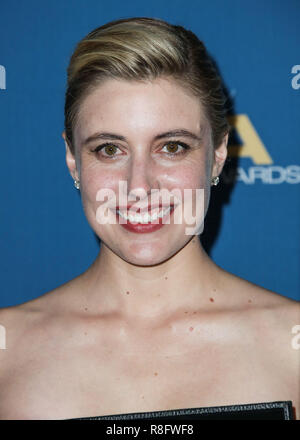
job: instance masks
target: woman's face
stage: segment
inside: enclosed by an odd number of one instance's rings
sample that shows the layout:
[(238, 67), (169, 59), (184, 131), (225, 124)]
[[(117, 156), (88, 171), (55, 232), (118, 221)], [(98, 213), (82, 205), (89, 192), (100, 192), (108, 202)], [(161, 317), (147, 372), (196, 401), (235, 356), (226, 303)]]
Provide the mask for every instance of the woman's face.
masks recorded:
[[(174, 81), (160, 78), (152, 82), (132, 82), (120, 80), (107, 80), (84, 99), (80, 108), (74, 133), (76, 157), (76, 162), (67, 146), (67, 163), (72, 176), (80, 179), (80, 189), (84, 211), (91, 227), (104, 244), (120, 257), (133, 264), (142, 265), (152, 265), (165, 261), (185, 246), (192, 238), (193, 225), (197, 235), (202, 231), (202, 226), (209, 199), (212, 176), (219, 174), (226, 158), (226, 141), (215, 152), (211, 144), (211, 131), (198, 99), (190, 94)], [(171, 211), (160, 221), (160, 225), (153, 228), (150, 223), (158, 225), (159, 220), (144, 220), (148, 225), (144, 226), (132, 220), (133, 228), (121, 224), (128, 223), (116, 211), (116, 207), (120, 207), (121, 213), (126, 216), (126, 207), (140, 201), (141, 213), (153, 214), (161, 212), (160, 202), (163, 206), (171, 206)], [(191, 224), (191, 217), (191, 213), (197, 220)], [(105, 212), (106, 224), (102, 219)], [(151, 197), (153, 209), (150, 211)]]

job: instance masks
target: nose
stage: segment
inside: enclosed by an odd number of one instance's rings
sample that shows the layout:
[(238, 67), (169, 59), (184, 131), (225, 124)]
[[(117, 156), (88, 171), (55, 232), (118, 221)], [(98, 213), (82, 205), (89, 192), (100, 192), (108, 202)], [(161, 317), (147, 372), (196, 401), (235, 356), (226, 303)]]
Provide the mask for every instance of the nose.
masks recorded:
[(159, 188), (159, 186), (155, 170), (155, 165), (152, 163), (150, 158), (143, 155), (143, 157), (133, 157), (128, 171), (127, 179), (128, 201), (138, 201), (150, 197), (151, 191)]

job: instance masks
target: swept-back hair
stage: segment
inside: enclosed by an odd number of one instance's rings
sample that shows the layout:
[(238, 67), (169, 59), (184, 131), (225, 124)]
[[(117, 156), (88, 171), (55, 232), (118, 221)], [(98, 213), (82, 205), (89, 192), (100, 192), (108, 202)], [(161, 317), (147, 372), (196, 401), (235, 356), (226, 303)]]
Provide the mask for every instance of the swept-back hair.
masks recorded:
[(152, 80), (159, 77), (172, 78), (191, 93), (199, 98), (211, 128), (213, 145), (216, 149), (230, 128), (226, 116), (226, 98), (224, 93), (221, 79), (204, 45), (194, 33), (178, 25), (172, 25), (162, 20), (142, 17), (113, 21), (97, 28), (92, 31), (78, 43), (71, 57), (67, 72), (67, 88), (65, 98), (65, 129), (67, 141), (73, 154), (75, 153), (73, 131), (76, 124), (80, 106), (85, 97), (106, 79), (122, 79), (130, 81), (139, 81)]

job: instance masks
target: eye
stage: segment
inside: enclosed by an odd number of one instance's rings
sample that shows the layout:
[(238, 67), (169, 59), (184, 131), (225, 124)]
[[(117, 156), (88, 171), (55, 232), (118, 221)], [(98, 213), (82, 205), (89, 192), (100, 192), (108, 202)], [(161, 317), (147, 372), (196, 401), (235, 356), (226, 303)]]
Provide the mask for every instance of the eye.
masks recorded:
[[(186, 153), (187, 150), (191, 148), (186, 144), (185, 143), (172, 141), (173, 142), (169, 142), (162, 148), (166, 148), (168, 149), (167, 154), (171, 156), (178, 156), (178, 155)], [(181, 149), (178, 148), (181, 147)]]
[[(101, 151), (101, 155), (102, 155), (105, 157), (114, 157), (116, 152), (119, 148), (113, 144), (109, 143), (105, 143), (105, 144), (100, 145), (93, 150), (92, 151), (97, 153)], [(103, 150), (105, 153), (105, 154), (102, 152)]]

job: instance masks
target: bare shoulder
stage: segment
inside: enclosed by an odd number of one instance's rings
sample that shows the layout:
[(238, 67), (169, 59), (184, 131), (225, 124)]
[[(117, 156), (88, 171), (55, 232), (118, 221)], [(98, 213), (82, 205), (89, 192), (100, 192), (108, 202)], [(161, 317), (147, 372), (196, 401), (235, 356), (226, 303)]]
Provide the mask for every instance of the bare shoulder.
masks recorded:
[(278, 363), (283, 366), (292, 373), (297, 374), (297, 380), (299, 380), (300, 344), (300, 303), (285, 296), (264, 288), (227, 272), (223, 274), (224, 293), (232, 293), (229, 295), (231, 303), (229, 306), (237, 312), (236, 315), (243, 318), (240, 319), (244, 330), (251, 332), (257, 339), (258, 344), (263, 348), (264, 352), (272, 354)]
[(36, 300), (31, 300), (25, 303), (7, 307), (3, 308), (0, 308), (0, 322), (1, 326), (5, 329), (6, 341), (6, 348), (10, 347), (14, 342), (18, 340), (18, 337), (22, 335), (28, 326), (33, 323), (36, 316), (37, 309), (38, 308), (34, 305), (39, 303), (39, 299), (34, 299)]
[(59, 288), (57, 288), (44, 294), (39, 297), (29, 300), (23, 303), (12, 306), (5, 307), (0, 309), (0, 323), (12, 333), (16, 333), (20, 330), (22, 330), (29, 325), (34, 323), (42, 314), (51, 313), (51, 305), (53, 305), (53, 298), (58, 292)]
[(17, 305), (3, 308), (0, 308), (0, 324), (10, 329), (11, 332), (16, 332), (31, 324), (37, 324), (39, 320), (49, 318), (54, 315), (58, 315), (66, 311), (64, 305), (68, 305), (69, 312), (72, 306), (76, 307), (76, 294), (80, 287), (80, 280), (82, 275), (79, 276), (45, 293), (38, 297)]
[(271, 315), (276, 319), (280, 317), (280, 322), (291, 322), (296, 321), (295, 323), (299, 322), (300, 312), (300, 302), (283, 295), (257, 285), (228, 272), (222, 270), (221, 281), (225, 292), (230, 294), (232, 305), (234, 304), (240, 307), (247, 304), (249, 310), (251, 310), (258, 315), (267, 314)]
[(36, 298), (20, 304), (8, 307), (0, 308), (0, 329), (2, 329), (2, 336), (5, 340), (5, 348), (0, 350), (0, 382), (6, 373), (14, 364), (19, 357), (27, 355), (22, 351), (26, 346), (29, 353), (31, 347), (38, 344), (39, 340), (47, 338), (47, 334), (51, 334), (56, 328), (59, 332), (60, 322), (64, 322), (65, 309), (63, 305), (67, 302), (66, 297), (71, 289), (72, 282), (68, 282)]
[[(5, 332), (5, 348), (0, 350), (0, 419), (11, 418), (27, 418), (31, 410), (33, 414), (39, 414), (39, 404), (43, 399), (43, 392), (47, 387), (47, 394), (58, 390), (56, 381), (50, 382), (56, 377), (58, 365), (56, 357), (59, 352), (63, 358), (68, 348), (69, 353), (73, 353), (73, 348), (78, 345), (74, 332), (80, 324), (75, 325), (78, 321), (70, 311), (73, 305), (69, 302), (71, 293), (75, 291), (68, 282), (67, 286), (56, 288), (39, 297), (15, 306), (7, 307), (0, 309), (0, 323)], [(68, 374), (68, 366), (62, 361), (62, 375)], [(82, 335), (81, 329), (76, 333)], [(50, 405), (45, 400), (45, 406)]]
[(35, 313), (29, 312), (28, 305), (19, 305), (11, 306), (0, 309), (0, 323), (2, 331), (2, 337), (3, 343), (0, 352), (0, 383), (2, 393), (3, 391), (3, 387), (6, 382), (9, 375), (14, 369), (20, 348), (26, 345), (26, 341), (31, 328), (33, 328), (36, 317)]
[(224, 271), (221, 277), (224, 297), (228, 297), (229, 309), (230, 325), (238, 328), (238, 332), (242, 335), (242, 343), (246, 344), (251, 357), (251, 361), (256, 368), (259, 364), (266, 373), (266, 380), (273, 380), (276, 400), (291, 400), (298, 418), (300, 417), (300, 303), (285, 296), (264, 288)]
[[(254, 300), (258, 305), (257, 309), (254, 308), (254, 321), (260, 330), (260, 334), (264, 336), (265, 343), (276, 347), (278, 355), (290, 360), (290, 365), (293, 370), (298, 372), (300, 357), (300, 339), (297, 335), (300, 331), (300, 303), (297, 301), (258, 286), (252, 287)], [(298, 337), (299, 344), (295, 343)], [(300, 379), (298, 375), (298, 380)]]
[(44, 296), (16, 305), (3, 308), (0, 308), (0, 323), (5, 332), (6, 346), (6, 350), (2, 352), (2, 359), (7, 356), (15, 350), (19, 342), (22, 340), (24, 341), (26, 337), (32, 328), (39, 325), (40, 322), (45, 318), (47, 314), (51, 313), (49, 309), (47, 309), (48, 297)]

